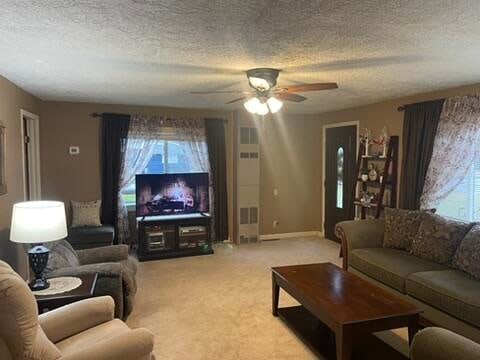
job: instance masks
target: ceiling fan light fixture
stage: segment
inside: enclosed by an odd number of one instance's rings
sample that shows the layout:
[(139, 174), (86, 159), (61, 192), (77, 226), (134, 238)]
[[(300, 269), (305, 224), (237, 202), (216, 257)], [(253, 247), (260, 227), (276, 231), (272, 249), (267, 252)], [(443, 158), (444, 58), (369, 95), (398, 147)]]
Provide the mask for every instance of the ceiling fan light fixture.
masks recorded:
[(252, 76), (251, 75), (248, 79), (251, 86), (259, 91), (266, 91), (270, 89), (271, 88), (271, 84), (265, 79), (257, 77)]
[(255, 97), (253, 97), (245, 102), (244, 105), (245, 109), (249, 112), (253, 114), (257, 113), (257, 109), (260, 104), (261, 104), (259, 99)]
[(269, 108), (267, 104), (256, 97), (253, 97), (244, 103), (244, 106), (247, 111), (253, 114), (264, 115), (268, 114), (269, 110)]
[(266, 103), (263, 103), (261, 101), (257, 107), (257, 111), (255, 112), (259, 115), (265, 115), (269, 113), (269, 108)]
[(270, 97), (267, 101), (267, 104), (272, 114), (278, 112), (283, 106), (283, 102), (279, 100), (274, 97)]

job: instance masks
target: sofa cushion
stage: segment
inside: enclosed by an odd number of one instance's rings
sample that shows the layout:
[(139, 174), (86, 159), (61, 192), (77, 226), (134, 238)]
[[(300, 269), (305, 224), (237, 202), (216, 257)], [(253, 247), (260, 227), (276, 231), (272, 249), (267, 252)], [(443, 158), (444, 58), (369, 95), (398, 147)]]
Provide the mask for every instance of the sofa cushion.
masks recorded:
[(476, 224), (478, 225), (473, 226), (462, 241), (456, 252), (453, 262), (453, 266), (458, 269), (464, 271), (469, 274), (478, 279), (480, 279), (480, 225)]
[(468, 223), (447, 219), (441, 216), (431, 213), (425, 212), (424, 216), (417, 235), (413, 241), (412, 246), (411, 253), (416, 256), (442, 264), (450, 265), (456, 251), (462, 240), (473, 225), (473, 223)]
[(463, 272), (458, 270), (450, 269), (451, 270), (419, 272), (409, 275), (407, 279), (406, 286), (407, 294), (418, 299), (451, 315), (476, 326), (480, 326), (480, 281)]
[(72, 222), (71, 227), (88, 226), (101, 226), (100, 216), (101, 200), (88, 201), (86, 202), (75, 201), (71, 200), (72, 216)]
[(385, 248), (370, 248), (366, 249), (359, 249), (353, 250), (349, 258), (349, 264), (359, 271), (405, 294), (405, 280), (409, 274), (422, 271), (439, 270), (448, 269), (445, 266), (421, 259), (414, 256), (405, 251)]
[(72, 244), (75, 249), (81, 249), (111, 245), (114, 239), (115, 233), (114, 227), (109, 225), (101, 225), (103, 226), (81, 227), (69, 228), (69, 234), (67, 240)]
[(424, 215), (425, 211), (411, 210), (407, 210), (392, 208), (385, 208), (385, 229), (383, 247), (410, 251), (413, 240), (417, 234)]

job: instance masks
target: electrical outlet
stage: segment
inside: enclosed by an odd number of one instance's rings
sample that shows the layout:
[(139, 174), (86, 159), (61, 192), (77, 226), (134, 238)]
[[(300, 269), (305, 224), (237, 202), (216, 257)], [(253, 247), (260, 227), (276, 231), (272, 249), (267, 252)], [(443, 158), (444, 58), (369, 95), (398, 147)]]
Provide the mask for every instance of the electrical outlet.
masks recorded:
[(78, 155), (80, 154), (80, 150), (79, 146), (69, 146), (69, 154), (72, 155)]
[(278, 220), (274, 220), (273, 223), (273, 228), (275, 228), (279, 226), (279, 221)]

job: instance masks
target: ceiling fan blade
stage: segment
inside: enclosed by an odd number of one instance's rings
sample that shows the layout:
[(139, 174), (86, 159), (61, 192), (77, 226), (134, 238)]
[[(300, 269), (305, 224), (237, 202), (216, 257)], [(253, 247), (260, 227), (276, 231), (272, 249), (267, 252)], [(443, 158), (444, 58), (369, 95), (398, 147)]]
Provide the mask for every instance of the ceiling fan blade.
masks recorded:
[(280, 86), (277, 88), (281, 91), (296, 92), (302, 92), (315, 91), (324, 90), (335, 89), (339, 86), (335, 83), (314, 83), (312, 84), (291, 85), (289, 86)]
[(238, 90), (227, 91), (229, 90), (225, 91), (191, 91), (190, 94), (251, 94), (254, 93), (250, 91)]
[(276, 94), (275, 97), (282, 100), (296, 102), (301, 102), (308, 99), (305, 97), (300, 95), (287, 92), (283, 92)]
[(230, 104), (243, 100), (247, 98), (246, 96), (242, 96), (244, 97), (237, 98), (230, 101), (226, 102), (226, 104)]

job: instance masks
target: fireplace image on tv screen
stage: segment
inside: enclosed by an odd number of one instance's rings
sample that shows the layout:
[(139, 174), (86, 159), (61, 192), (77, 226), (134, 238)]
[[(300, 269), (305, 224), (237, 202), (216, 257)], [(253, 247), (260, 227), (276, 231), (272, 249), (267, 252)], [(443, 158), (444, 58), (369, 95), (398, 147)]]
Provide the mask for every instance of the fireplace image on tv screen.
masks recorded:
[(147, 216), (170, 215), (198, 213), (205, 213), (209, 211), (209, 188), (208, 173), (190, 173), (186, 174), (148, 174), (136, 176), (136, 212), (137, 216)]

